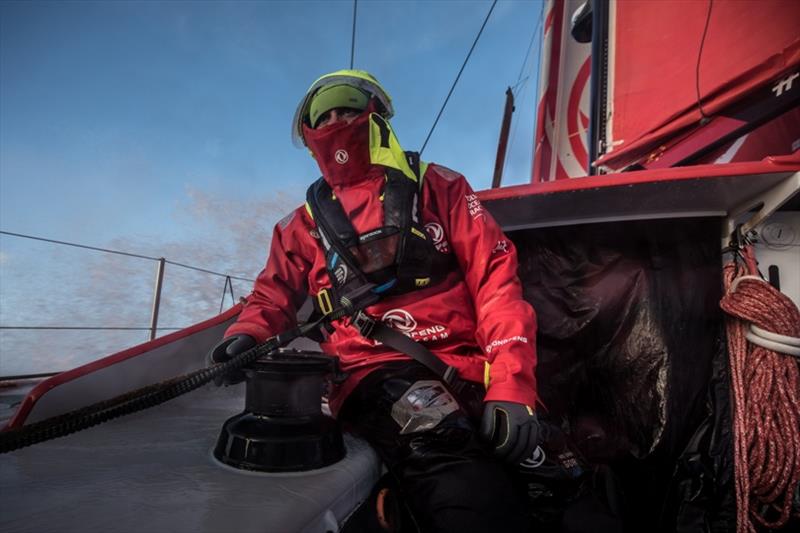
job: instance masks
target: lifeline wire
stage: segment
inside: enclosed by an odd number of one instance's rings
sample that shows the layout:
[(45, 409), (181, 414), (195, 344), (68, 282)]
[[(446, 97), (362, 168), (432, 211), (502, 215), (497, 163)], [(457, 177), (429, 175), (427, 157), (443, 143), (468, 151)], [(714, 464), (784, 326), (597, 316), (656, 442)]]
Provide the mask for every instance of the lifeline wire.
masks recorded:
[(442, 114), (469, 59), (496, 4), (498, 0), (494, 0), (478, 33), (463, 63), (438, 114), (419, 152), (420, 156), (421, 156)]
[[(39, 237), (0, 230), (1, 234), (84, 249), (125, 256), (155, 261), (159, 262), (160, 258), (116, 250)], [(0, 330), (90, 330), (97, 331), (104, 330), (127, 331), (151, 331), (152, 327), (97, 327), (75, 326), (0, 326)], [(164, 259), (165, 263), (180, 267), (226, 278), (226, 284), (223, 290), (223, 302), (226, 289), (230, 286), (230, 293), (233, 301), (233, 294), (232, 279), (249, 282), (255, 282), (251, 279), (229, 275)], [(176, 331), (185, 328), (171, 327), (157, 327), (158, 331)]]
[(227, 278), (250, 282), (254, 282), (256, 280), (235, 276), (229, 275), (197, 267), (176, 262), (169, 260), (165, 260), (165, 263), (184, 268)]
[(22, 234), (5, 231), (0, 230), (0, 234), (2, 234), (46, 242), (86, 249), (120, 255), (157, 261), (159, 260), (159, 258), (132, 253), (96, 247), (51, 239)]
[[(23, 238), (68, 246), (113, 254), (156, 261), (160, 261), (160, 258), (133, 253), (110, 249), (79, 244), (17, 233), (0, 230), (0, 234), (3, 234)], [(202, 268), (189, 265), (165, 259), (165, 263), (184, 268), (223, 277), (250, 282), (254, 282), (255, 280), (236, 276), (232, 276)]]
[(353, 0), (353, 22), (352, 27), (351, 46), (350, 69), (353, 69), (354, 61), (355, 38), (356, 30), (357, 3), (357, 0)]
[[(756, 532), (756, 522), (767, 528), (781, 528), (790, 518), (793, 495), (800, 483), (800, 372), (795, 358), (758, 344), (748, 343), (748, 334), (753, 326), (790, 348), (800, 338), (800, 312), (791, 300), (765, 281), (753, 275), (741, 275), (736, 263), (729, 263), (724, 268), (725, 295), (719, 305), (730, 315), (727, 324), (727, 332), (733, 406), (734, 469), (738, 533)], [(745, 248), (745, 257), (751, 251)]]

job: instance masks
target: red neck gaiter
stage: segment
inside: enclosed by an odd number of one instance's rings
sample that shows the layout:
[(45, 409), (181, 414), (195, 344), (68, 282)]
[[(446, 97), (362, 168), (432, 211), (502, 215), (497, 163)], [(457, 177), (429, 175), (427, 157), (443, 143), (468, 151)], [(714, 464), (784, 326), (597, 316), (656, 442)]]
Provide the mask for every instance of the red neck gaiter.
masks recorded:
[[(332, 187), (353, 184), (366, 178), (377, 168), (370, 163), (369, 137), (370, 115), (374, 110), (374, 105), (371, 101), (366, 110), (349, 124), (344, 122), (318, 129), (312, 129), (304, 124), (303, 129), (306, 144), (313, 154), (322, 172), (324, 178)], [(379, 168), (376, 172), (383, 172)]]

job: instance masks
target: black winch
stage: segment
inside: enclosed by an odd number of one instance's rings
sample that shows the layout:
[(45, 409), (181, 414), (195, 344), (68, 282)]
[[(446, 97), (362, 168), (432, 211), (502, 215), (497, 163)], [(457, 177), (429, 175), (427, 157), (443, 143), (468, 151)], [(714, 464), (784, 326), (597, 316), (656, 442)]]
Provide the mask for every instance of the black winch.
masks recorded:
[(335, 463), (344, 457), (345, 453), (341, 429), (337, 421), (322, 412), (321, 398), (327, 378), (338, 377), (338, 365), (336, 359), (323, 353), (285, 349), (280, 349), (260, 358), (244, 371), (247, 378), (245, 411), (226, 420), (214, 450), (214, 456), (223, 463), (241, 469), (268, 472), (282, 472), (303, 471), (319, 468)]

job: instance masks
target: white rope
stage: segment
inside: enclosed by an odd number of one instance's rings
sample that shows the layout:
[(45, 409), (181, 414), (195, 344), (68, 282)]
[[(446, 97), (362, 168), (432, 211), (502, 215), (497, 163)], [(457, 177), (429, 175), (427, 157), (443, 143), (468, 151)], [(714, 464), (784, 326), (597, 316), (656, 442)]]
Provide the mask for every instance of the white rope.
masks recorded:
[[(750, 330), (746, 334), (746, 339), (750, 342), (754, 344), (773, 351), (796, 357), (800, 357), (800, 338), (793, 337), (775, 334), (762, 329), (755, 326), (751, 325)], [(781, 339), (789, 339), (786, 341)]]
[(736, 278), (732, 283), (729, 292), (731, 293), (735, 292), (738, 285), (741, 281), (749, 279), (759, 281), (766, 283), (768, 283), (760, 277), (753, 275), (746, 275)]
[(765, 330), (754, 325), (751, 325), (751, 330), (757, 335), (779, 343), (784, 343), (794, 347), (800, 347), (800, 338), (779, 334)]

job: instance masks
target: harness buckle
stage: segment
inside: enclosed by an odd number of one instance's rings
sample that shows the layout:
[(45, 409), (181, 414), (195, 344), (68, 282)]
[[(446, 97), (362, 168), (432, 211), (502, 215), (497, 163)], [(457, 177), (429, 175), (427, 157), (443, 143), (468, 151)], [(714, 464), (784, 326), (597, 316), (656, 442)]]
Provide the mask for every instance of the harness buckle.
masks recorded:
[(367, 338), (371, 338), (371, 334), (373, 329), (375, 325), (375, 320), (371, 317), (362, 311), (358, 311), (353, 317), (352, 324), (358, 328), (362, 336)]
[(457, 369), (452, 366), (448, 365), (442, 377), (443, 381), (447, 384), (452, 386), (458, 378), (458, 373)]
[(328, 315), (333, 311), (333, 307), (329, 291), (328, 289), (322, 289), (316, 296), (316, 298), (319, 310), (323, 315)]

